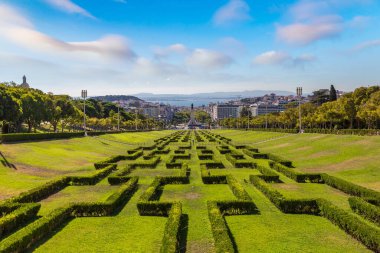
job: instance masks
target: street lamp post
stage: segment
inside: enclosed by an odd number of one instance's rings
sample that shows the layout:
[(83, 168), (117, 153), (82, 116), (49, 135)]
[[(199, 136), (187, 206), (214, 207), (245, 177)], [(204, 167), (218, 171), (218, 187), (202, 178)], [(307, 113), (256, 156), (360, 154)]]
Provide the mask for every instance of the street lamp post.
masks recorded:
[(265, 120), (265, 127), (267, 130), (268, 126), (268, 105), (266, 102)]
[(136, 114), (135, 125), (135, 129), (137, 132), (138, 128), (138, 110), (136, 107)]
[(87, 90), (82, 90), (81, 93), (81, 97), (82, 97), (84, 101), (83, 106), (84, 110), (83, 108), (84, 114), (84, 135), (87, 136), (86, 121), (86, 102), (87, 94)]
[(118, 108), (118, 131), (120, 131), (120, 104), (117, 104)]
[(248, 122), (247, 127), (249, 130), (250, 126), (250, 108), (248, 105)]
[(297, 87), (296, 92), (297, 90), (297, 94), (299, 101), (299, 133), (302, 133), (302, 123), (301, 118), (302, 120), (301, 113), (301, 105), (302, 91), (302, 87)]

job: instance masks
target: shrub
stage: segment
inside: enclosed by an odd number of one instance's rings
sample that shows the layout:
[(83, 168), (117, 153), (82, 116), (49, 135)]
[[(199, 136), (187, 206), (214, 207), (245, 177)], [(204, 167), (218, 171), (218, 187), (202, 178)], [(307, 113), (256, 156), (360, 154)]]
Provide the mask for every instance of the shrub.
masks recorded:
[(168, 219), (166, 223), (164, 234), (162, 241), (162, 245), (160, 251), (162, 253), (174, 253), (179, 252), (179, 231), (181, 223), (182, 211), (182, 207), (181, 203), (175, 202), (174, 202), (171, 207), (169, 212)]
[(278, 174), (274, 172), (270, 169), (264, 166), (258, 165), (256, 165), (256, 167), (260, 172), (263, 175), (259, 176), (259, 177), (263, 179), (266, 182), (278, 182), (280, 181), (279, 176)]
[(173, 203), (171, 202), (166, 202), (148, 201), (141, 201), (137, 203), (137, 207), (140, 215), (145, 216), (168, 216), (170, 210)]
[(157, 144), (154, 144), (150, 146), (144, 146), (143, 145), (142, 150), (152, 150), (156, 148), (157, 146)]
[(208, 155), (198, 154), (198, 159), (201, 160), (213, 160), (213, 155)]
[(206, 167), (208, 169), (221, 169), (225, 168), (222, 162), (206, 161), (208, 162), (203, 162), (199, 165)]
[(97, 172), (90, 176), (73, 176), (69, 177), (70, 179), (70, 183), (73, 185), (94, 185), (103, 179), (113, 171), (116, 169), (117, 165), (116, 164), (112, 164), (102, 169), (97, 171)]
[[(5, 143), (19, 142), (28, 141), (45, 140), (58, 139), (62, 139), (80, 137), (84, 137), (84, 132), (66, 132), (62, 133), (20, 133), (4, 134), (0, 134), (0, 142)], [(88, 132), (86, 133), (90, 136), (96, 136), (105, 134), (116, 133), (121, 133), (119, 132), (108, 132), (100, 131), (98, 132)]]
[(17, 204), (17, 205), (10, 203), (6, 204), (3, 205), (13, 206), (13, 207), (18, 206), (15, 210), (13, 210), (9, 213), (0, 218), (0, 241), (3, 236), (4, 236), (9, 234), (15, 230), (19, 228), (36, 218), (36, 216), (40, 208), (41, 204), (39, 203)]
[(26, 203), (37, 202), (51, 195), (56, 193), (64, 188), (68, 185), (70, 181), (70, 177), (63, 177), (58, 179), (50, 181), (40, 186), (27, 191), (22, 193), (15, 197), (9, 199), (7, 202), (11, 202), (16, 203), (14, 202)]
[(282, 164), (270, 161), (269, 163), (271, 167), (272, 168), (290, 178), (299, 183), (304, 183), (308, 182), (317, 183), (322, 183), (324, 182), (322, 177), (321, 174), (315, 173), (316, 174), (310, 173), (301, 173), (294, 171), (294, 170), (287, 167)]
[(379, 226), (380, 226), (380, 208), (376, 206), (371, 204), (360, 198), (356, 197), (350, 197), (348, 200), (351, 208), (352, 210), (365, 218), (373, 222)]
[(330, 202), (323, 199), (317, 200), (320, 210), (321, 210), (320, 215), (325, 217), (338, 226), (346, 232), (361, 242), (370, 249), (376, 252), (380, 252), (380, 231), (379, 229), (369, 225), (363, 221), (359, 220), (358, 218), (344, 210), (334, 205)]
[(141, 196), (140, 195), (139, 201), (143, 202), (157, 200), (157, 196), (161, 193), (159, 192), (161, 189), (163, 185), (161, 179), (161, 177), (156, 177), (153, 181)]
[(357, 185), (339, 178), (326, 174), (322, 173), (324, 174), (321, 174), (322, 178), (326, 184), (330, 186), (340, 190), (348, 194), (361, 197), (373, 198), (377, 200), (380, 200), (380, 193), (376, 191)]
[(24, 252), (36, 242), (43, 238), (47, 236), (71, 218), (72, 207), (70, 206), (60, 208), (56, 209), (48, 215), (43, 217), (23, 228), (14, 233), (3, 240), (0, 244), (0, 252), (6, 253), (17, 252)]
[(243, 155), (226, 154), (227, 161), (228, 159), (234, 167), (239, 168), (254, 168), (256, 164), (252, 162), (248, 161), (245, 160)]
[(218, 200), (217, 205), (222, 215), (240, 215), (251, 214), (255, 214), (259, 213), (259, 211), (257, 207), (252, 201), (232, 200), (232, 201), (227, 200), (225, 201), (219, 201)]
[(118, 188), (116, 192), (115, 192), (107, 198), (105, 202), (81, 203), (76, 203), (72, 204), (72, 215), (78, 217), (95, 217), (112, 215), (116, 211), (125, 205), (125, 204), (135, 191), (137, 187), (138, 177), (133, 177), (126, 183), (125, 183)]
[(150, 159), (146, 161), (142, 162), (139, 162), (131, 164), (130, 166), (135, 169), (136, 168), (156, 168), (161, 159), (159, 156), (157, 157), (150, 157)]
[(222, 215), (217, 204), (217, 202), (213, 201), (208, 201), (207, 204), (209, 219), (211, 224), (211, 228), (213, 235), (215, 243), (215, 249), (217, 253), (231, 253), (235, 252), (234, 246), (232, 241), (229, 235), (229, 230), (225, 221), (225, 220)]
[(319, 211), (319, 207), (315, 199), (288, 199), (283, 196), (280, 192), (274, 189), (268, 184), (261, 179), (261, 178), (257, 176), (251, 175), (250, 178), (251, 183), (257, 188), (277, 207), (284, 213), (305, 214), (317, 214)]
[(280, 157), (279, 156), (268, 153), (267, 156), (269, 157), (267, 158), (273, 161), (281, 164), (288, 167), (292, 167), (293, 165), (292, 166), (292, 161), (287, 160)]
[(248, 194), (243, 187), (236, 179), (236, 178), (231, 175), (226, 175), (227, 183), (229, 186), (234, 195), (236, 196), (238, 200), (251, 201), (252, 201), (251, 197)]
[(227, 182), (227, 180), (226, 175), (211, 175), (211, 173), (206, 169), (201, 169), (201, 174), (202, 180), (204, 184), (226, 184)]
[(249, 156), (255, 159), (268, 159), (268, 154), (263, 153), (259, 153), (248, 149), (243, 149), (243, 152)]

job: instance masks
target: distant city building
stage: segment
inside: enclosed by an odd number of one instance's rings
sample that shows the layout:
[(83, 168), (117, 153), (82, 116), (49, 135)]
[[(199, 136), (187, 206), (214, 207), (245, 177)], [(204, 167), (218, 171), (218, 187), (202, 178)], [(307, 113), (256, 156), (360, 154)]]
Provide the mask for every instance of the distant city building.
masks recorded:
[(253, 117), (259, 116), (260, 115), (264, 115), (270, 113), (276, 113), (281, 112), (285, 110), (284, 105), (284, 104), (279, 105), (271, 104), (255, 104), (251, 106), (251, 112)]
[(240, 105), (220, 104), (216, 104), (218, 105), (213, 105), (212, 109), (211, 114), (213, 120), (217, 120), (227, 118), (236, 118), (240, 117), (240, 113), (242, 108)]
[(146, 107), (142, 108), (142, 113), (147, 116), (151, 118), (153, 118), (157, 119), (159, 117), (160, 113), (160, 111), (159, 106), (148, 106), (150, 107)]
[(30, 88), (30, 87), (26, 80), (26, 76), (24, 74), (23, 78), (23, 82), (19, 85), (19, 87), (24, 88)]

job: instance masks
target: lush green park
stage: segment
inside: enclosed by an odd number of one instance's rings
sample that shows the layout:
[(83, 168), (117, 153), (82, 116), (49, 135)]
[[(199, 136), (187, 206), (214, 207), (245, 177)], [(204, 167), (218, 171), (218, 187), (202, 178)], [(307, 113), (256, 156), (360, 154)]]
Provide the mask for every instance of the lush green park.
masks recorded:
[(291, 134), (267, 132), (228, 130), (198, 131), (163, 131), (139, 133), (128, 133), (68, 139), (18, 143), (1, 145), (0, 184), (0, 228), (0, 252), (32, 251), (43, 252), (264, 252), (368, 252), (380, 250), (379, 206), (380, 200), (380, 162), (377, 158), (380, 148), (380, 136), (343, 136), (316, 134)]

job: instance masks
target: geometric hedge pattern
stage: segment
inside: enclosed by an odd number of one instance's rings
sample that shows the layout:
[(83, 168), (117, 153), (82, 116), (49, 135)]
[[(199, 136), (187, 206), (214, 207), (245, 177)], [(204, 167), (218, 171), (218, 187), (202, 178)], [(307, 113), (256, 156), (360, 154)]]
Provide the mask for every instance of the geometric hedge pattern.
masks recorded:
[[(233, 197), (229, 199), (207, 201), (207, 213), (216, 252), (238, 252), (238, 247), (224, 217), (235, 215), (261, 215), (259, 210), (239, 179), (230, 173), (231, 168), (253, 171), (243, 178), (246, 184), (251, 184), (264, 194), (282, 213), (318, 215), (327, 219), (373, 251), (380, 252), (380, 193), (323, 173), (313, 174), (297, 172), (290, 161), (268, 153), (260, 153), (258, 149), (252, 146), (235, 144), (229, 139), (209, 131), (178, 131), (165, 137), (155, 140), (153, 145), (135, 148), (94, 164), (95, 172), (88, 176), (65, 176), (23, 193), (0, 203), (0, 252), (21, 252), (30, 249), (62, 228), (71, 220), (80, 217), (96, 217), (117, 215), (135, 193), (139, 186), (138, 170), (154, 171), (158, 166), (164, 166), (168, 172), (163, 175), (155, 175), (153, 181), (139, 197), (136, 207), (141, 216), (160, 216), (167, 217), (166, 225), (162, 237), (161, 252), (186, 252), (186, 230), (188, 225), (185, 218), (187, 214), (183, 212), (183, 204), (181, 200), (173, 201), (162, 201), (162, 195), (170, 185), (184, 185), (184, 187), (194, 187), (194, 178), (190, 174), (196, 172), (204, 188), (214, 185), (224, 185), (230, 189)], [(69, 186), (84, 187), (95, 186), (105, 181), (112, 186), (113, 192), (102, 202), (71, 202), (59, 207), (44, 215), (40, 215), (41, 201), (58, 193)], [(291, 198), (278, 189), (280, 185), (284, 189), (290, 180), (295, 184), (325, 184), (348, 195), (351, 211), (342, 209), (325, 198)]]

